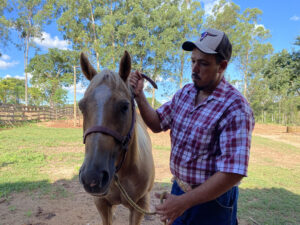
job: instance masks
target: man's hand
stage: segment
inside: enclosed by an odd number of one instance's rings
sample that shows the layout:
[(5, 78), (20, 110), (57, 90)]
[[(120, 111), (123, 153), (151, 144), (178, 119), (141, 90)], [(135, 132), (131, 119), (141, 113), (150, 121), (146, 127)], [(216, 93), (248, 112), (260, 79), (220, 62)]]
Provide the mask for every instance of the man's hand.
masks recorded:
[(143, 94), (144, 80), (144, 79), (139, 71), (134, 71), (136, 72), (132, 72), (129, 77), (129, 83), (132, 87), (134, 91), (135, 96), (139, 97), (142, 92)]
[[(187, 210), (186, 205), (181, 197), (182, 196), (171, 195), (173, 194), (166, 193), (162, 198), (166, 200), (161, 204), (156, 206), (156, 213), (160, 215), (160, 218), (162, 222), (165, 222), (166, 220), (166, 224), (169, 225), (173, 224), (173, 222)], [(161, 194), (157, 193), (155, 193), (155, 197), (160, 199), (161, 198)]]

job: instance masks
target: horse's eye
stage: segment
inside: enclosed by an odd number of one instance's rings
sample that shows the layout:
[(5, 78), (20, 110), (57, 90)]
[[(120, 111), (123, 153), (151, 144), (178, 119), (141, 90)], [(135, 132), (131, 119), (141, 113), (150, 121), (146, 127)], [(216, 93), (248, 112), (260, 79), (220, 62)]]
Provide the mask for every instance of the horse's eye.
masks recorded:
[(129, 106), (129, 103), (127, 102), (121, 102), (119, 107), (121, 108), (119, 108), (121, 113), (125, 114), (128, 110)]

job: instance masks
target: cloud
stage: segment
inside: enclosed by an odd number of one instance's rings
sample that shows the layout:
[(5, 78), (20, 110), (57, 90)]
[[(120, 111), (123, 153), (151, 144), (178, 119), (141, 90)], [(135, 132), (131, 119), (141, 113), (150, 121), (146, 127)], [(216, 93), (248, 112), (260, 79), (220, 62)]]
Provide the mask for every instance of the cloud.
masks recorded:
[[(13, 76), (9, 74), (7, 74), (7, 76), (6, 74), (4, 78), (14, 78), (18, 79), (25, 80), (25, 74), (21, 75), (23, 76), (17, 75)], [(31, 73), (27, 73), (28, 80), (30, 80), (32, 78), (32, 74)]]
[(5, 54), (4, 54), (0, 57), (4, 60), (10, 60), (10, 56), (9, 56)]
[(6, 69), (12, 67), (13, 67), (18, 64), (20, 63), (17, 61), (10, 61), (11, 57), (9, 55), (3, 54), (2, 54), (0, 58), (0, 69)]
[(4, 60), (3, 61), (0, 57), (0, 69), (6, 69), (12, 67), (13, 67), (18, 64), (20, 63), (16, 61), (8, 62)]
[[(76, 86), (76, 93), (79, 94), (84, 94), (84, 91), (85, 93), (87, 87), (81, 82), (79, 82)], [(74, 85), (69, 86), (71, 87), (65, 87), (63, 88), (71, 93), (74, 93)]]
[(289, 18), (291, 19), (289, 20), (298, 21), (300, 20), (300, 17), (295, 15)]
[(201, 0), (202, 4), (203, 2), (205, 13), (205, 15), (209, 16), (212, 15), (212, 10), (215, 5), (219, 3), (220, 0)]
[(33, 41), (37, 44), (43, 47), (48, 48), (56, 48), (64, 50), (68, 49), (68, 47), (70, 44), (69, 42), (65, 40), (60, 40), (56, 35), (53, 39), (50, 34), (45, 32), (42, 32), (42, 37), (40, 38), (33, 38)]

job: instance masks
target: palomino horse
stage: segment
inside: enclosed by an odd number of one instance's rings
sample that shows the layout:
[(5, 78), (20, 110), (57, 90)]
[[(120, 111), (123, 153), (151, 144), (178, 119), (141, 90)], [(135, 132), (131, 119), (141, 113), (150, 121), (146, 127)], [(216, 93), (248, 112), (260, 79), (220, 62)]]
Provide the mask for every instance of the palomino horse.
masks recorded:
[(113, 181), (116, 173), (121, 184), (134, 202), (143, 209), (149, 210), (149, 193), (153, 185), (154, 179), (154, 165), (152, 153), (151, 140), (140, 117), (135, 118), (135, 109), (133, 95), (127, 80), (131, 70), (131, 58), (126, 50), (120, 62), (119, 74), (105, 69), (101, 73), (97, 73), (83, 53), (81, 54), (80, 61), (82, 71), (90, 83), (79, 106), (83, 114), (83, 124), (85, 148), (85, 156), (84, 161), (80, 169), (79, 176), (80, 181), (87, 192), (94, 196), (94, 201), (103, 221), (103, 225), (112, 225), (112, 210), (115, 205), (122, 204), (130, 210), (129, 225), (139, 225), (143, 217), (143, 214), (135, 210), (125, 199)]

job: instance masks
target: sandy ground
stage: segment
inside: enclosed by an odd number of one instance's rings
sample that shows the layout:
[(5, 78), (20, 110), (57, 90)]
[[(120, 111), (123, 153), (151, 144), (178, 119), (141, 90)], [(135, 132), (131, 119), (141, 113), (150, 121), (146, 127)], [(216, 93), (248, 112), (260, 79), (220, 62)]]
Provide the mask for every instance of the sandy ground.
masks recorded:
[[(53, 187), (57, 190), (65, 190), (62, 192), (67, 194), (63, 197), (52, 197), (48, 194), (44, 194), (39, 190), (28, 192), (14, 193), (10, 195), (8, 199), (4, 198), (0, 199), (0, 225), (97, 225), (102, 224), (100, 216), (97, 211), (93, 201), (92, 197), (85, 192), (79, 183), (77, 179), (71, 179), (67, 180), (61, 179), (54, 182)], [(155, 205), (160, 201), (153, 196), (155, 192), (169, 191), (170, 187), (170, 180), (171, 176), (168, 165), (169, 157), (168, 151), (156, 149), (155, 146), (168, 146), (169, 140), (169, 134), (165, 133), (155, 134), (151, 133), (152, 142), (154, 147), (153, 152), (156, 169), (155, 185), (151, 193), (151, 211), (153, 211)], [(257, 124), (254, 133), (256, 135), (262, 136), (285, 142), (295, 146), (300, 147), (300, 134), (287, 134), (285, 128), (280, 126), (261, 125)], [(122, 206), (117, 206), (114, 217), (113, 225), (121, 225), (128, 224), (129, 211)], [(64, 122), (62, 121), (52, 121), (43, 124), (52, 127), (73, 127), (73, 121)], [(141, 223), (144, 225), (157, 225), (162, 224), (157, 216), (152, 216)], [(247, 225), (248, 223), (240, 220), (240, 224)]]

